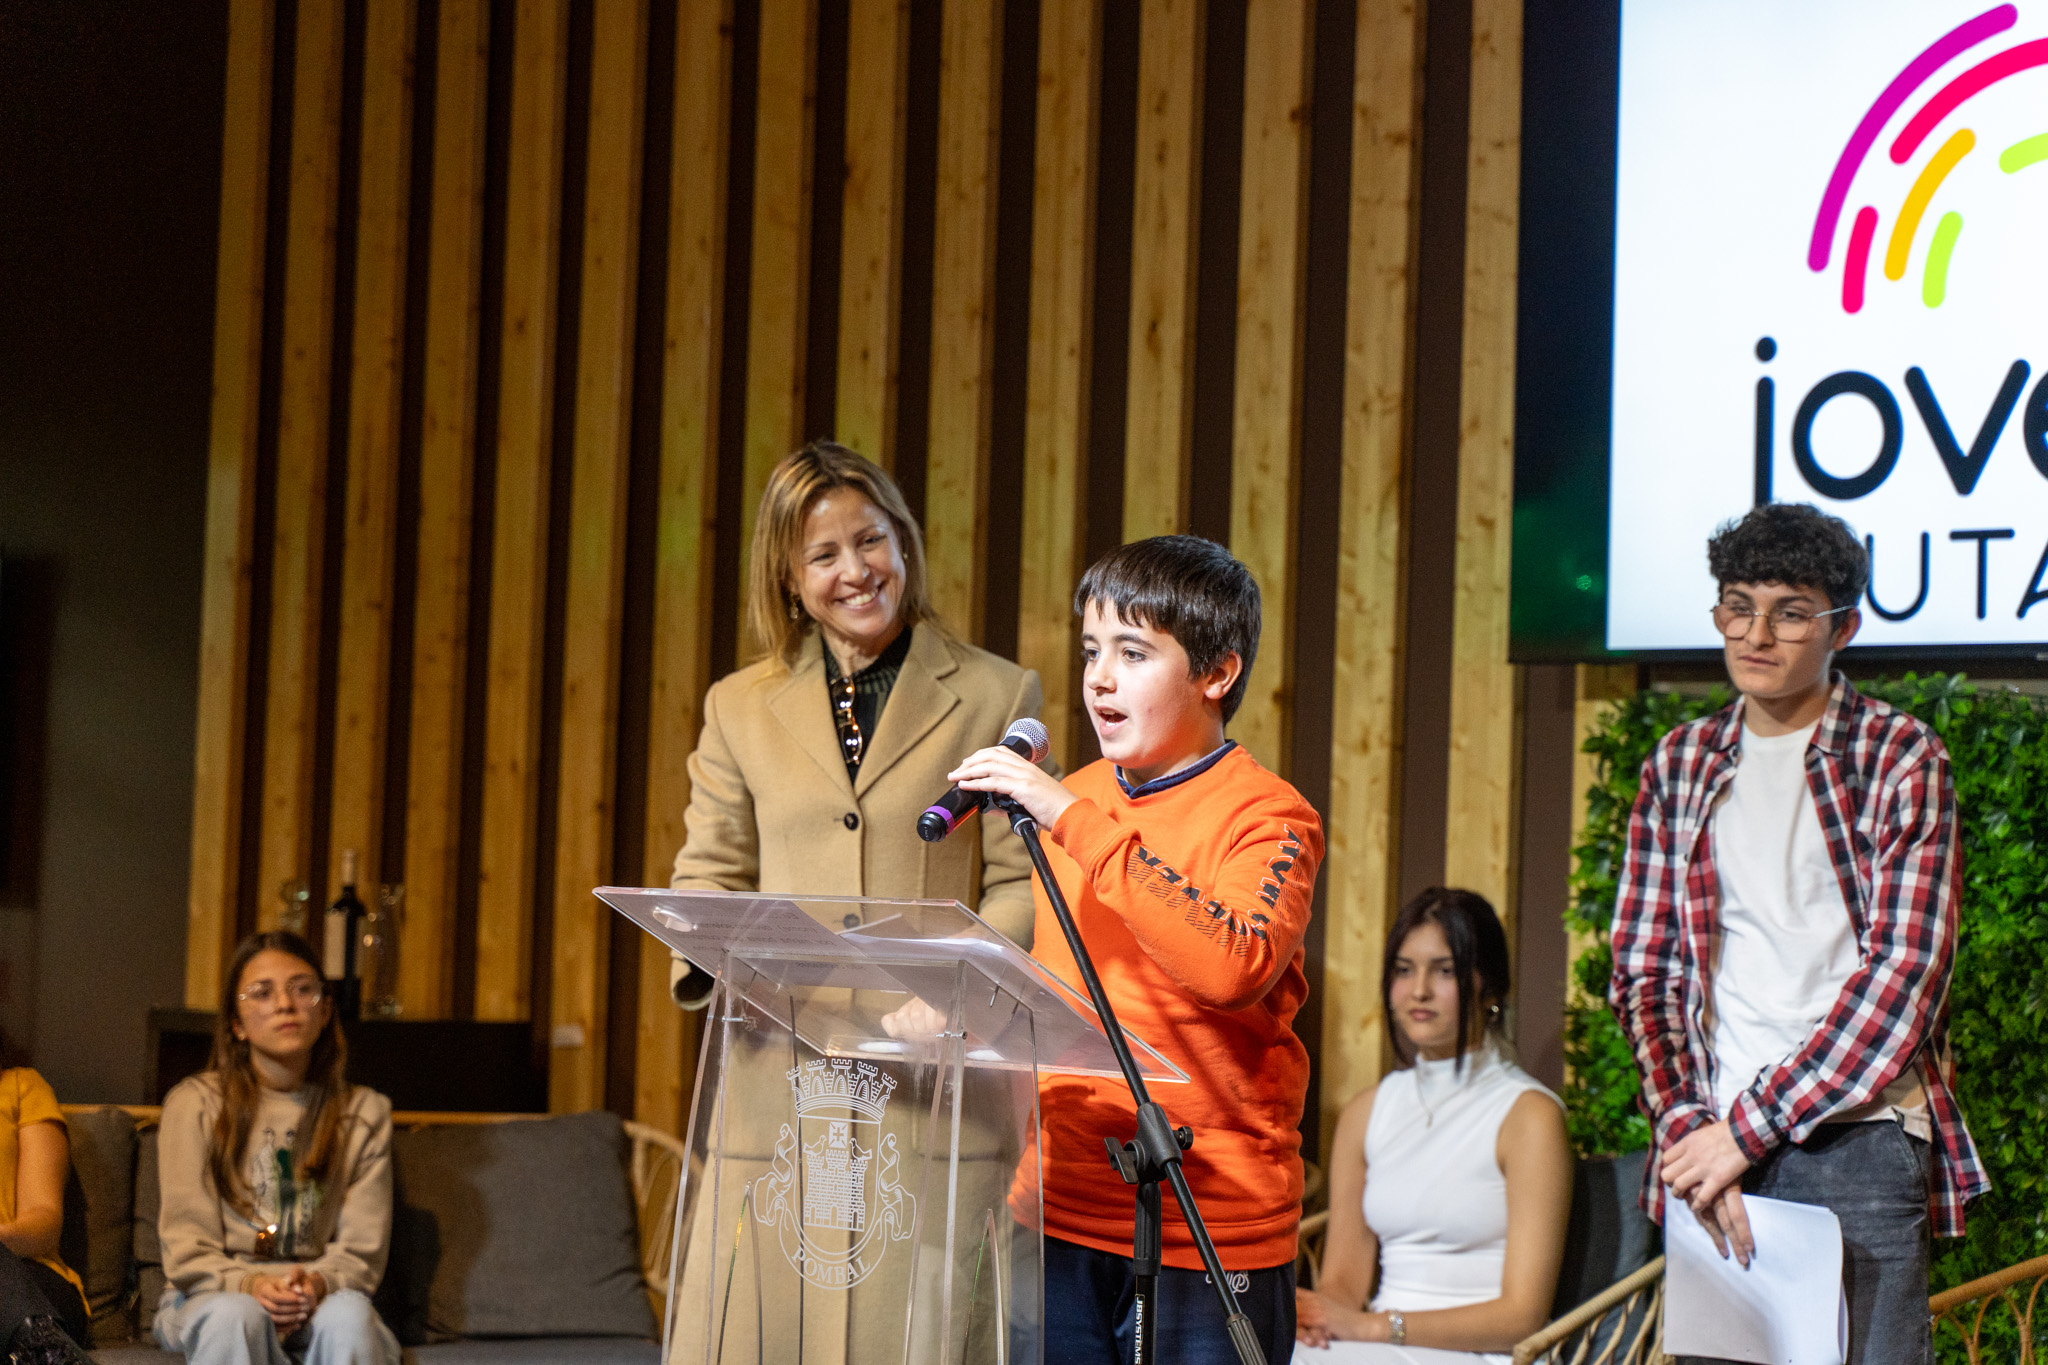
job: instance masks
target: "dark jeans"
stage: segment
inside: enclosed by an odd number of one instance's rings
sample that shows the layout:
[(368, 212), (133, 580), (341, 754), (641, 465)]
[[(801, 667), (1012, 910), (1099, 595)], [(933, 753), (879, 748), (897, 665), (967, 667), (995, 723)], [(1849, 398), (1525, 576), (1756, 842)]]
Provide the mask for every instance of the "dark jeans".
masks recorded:
[[(1846, 1365), (1930, 1365), (1933, 1359), (1928, 1308), (1929, 1224), (1927, 1210), (1930, 1153), (1927, 1142), (1907, 1135), (1896, 1121), (1822, 1124), (1803, 1145), (1783, 1145), (1742, 1178), (1744, 1193), (1826, 1207), (1839, 1217), (1842, 1232), (1844, 1287), (1848, 1301), (1850, 1336)], [(1673, 1215), (1689, 1216), (1674, 1202)]]
[(86, 1306), (76, 1289), (54, 1270), (37, 1262), (26, 1260), (0, 1246), (0, 1354), (4, 1354), (6, 1346), (21, 1323), (31, 1316), (52, 1316), (76, 1344), (87, 1343), (88, 1325)]
[[(1133, 1360), (1133, 1277), (1131, 1259), (1070, 1243), (1048, 1235), (1044, 1237), (1044, 1314), (1043, 1361), (1050, 1365), (1119, 1365)], [(1203, 1271), (1162, 1267), (1155, 1297), (1155, 1359), (1162, 1365), (1239, 1365), (1215, 1291)], [(1292, 1262), (1282, 1266), (1233, 1274), (1233, 1286), (1243, 1311), (1249, 1316), (1269, 1362), (1285, 1362), (1293, 1357), (1295, 1324), (1295, 1276)], [(1038, 1344), (1020, 1332), (1014, 1359), (1038, 1361)]]

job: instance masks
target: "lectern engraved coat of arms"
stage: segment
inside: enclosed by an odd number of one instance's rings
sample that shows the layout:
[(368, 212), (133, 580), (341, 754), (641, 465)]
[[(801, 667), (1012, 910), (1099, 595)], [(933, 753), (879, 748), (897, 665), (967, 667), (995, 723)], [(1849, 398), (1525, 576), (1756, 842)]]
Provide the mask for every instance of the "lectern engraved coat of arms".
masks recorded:
[(916, 1198), (901, 1188), (900, 1156), (895, 1135), (880, 1130), (897, 1081), (872, 1064), (847, 1058), (820, 1058), (804, 1062), (786, 1073), (795, 1098), (796, 1126), (781, 1124), (769, 1173), (756, 1180), (752, 1205), (759, 1223), (773, 1227), (786, 1258), (805, 1280), (824, 1289), (845, 1290), (861, 1282), (878, 1267), (889, 1244), (912, 1236)]

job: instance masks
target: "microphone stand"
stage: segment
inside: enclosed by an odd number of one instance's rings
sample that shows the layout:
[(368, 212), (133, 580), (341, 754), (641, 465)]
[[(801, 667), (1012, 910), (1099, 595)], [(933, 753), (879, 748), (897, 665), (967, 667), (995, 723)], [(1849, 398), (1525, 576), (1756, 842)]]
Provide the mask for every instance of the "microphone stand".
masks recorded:
[(1167, 1182), (1192, 1234), (1225, 1315), (1227, 1329), (1242, 1365), (1267, 1365), (1253, 1325), (1242, 1309), (1199, 1212), (1183, 1170), (1181, 1154), (1193, 1144), (1191, 1128), (1171, 1128), (1164, 1109), (1151, 1098), (1046, 857), (1035, 820), (1016, 802), (996, 795), (991, 802), (1007, 814), (1013, 829), (1021, 838), (1061, 928), (1136, 1107), (1136, 1137), (1120, 1144), (1112, 1137), (1102, 1139), (1112, 1162), (1125, 1182), (1137, 1186), (1132, 1257), (1135, 1275), (1133, 1326), (1135, 1365), (1153, 1365), (1156, 1284), (1161, 1262), (1160, 1183)]

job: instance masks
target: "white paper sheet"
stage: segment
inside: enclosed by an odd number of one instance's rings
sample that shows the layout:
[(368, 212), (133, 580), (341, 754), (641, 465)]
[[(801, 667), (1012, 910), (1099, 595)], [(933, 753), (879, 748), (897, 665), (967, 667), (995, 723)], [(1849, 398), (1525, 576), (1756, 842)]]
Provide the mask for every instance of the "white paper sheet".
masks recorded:
[(1692, 1211), (1674, 1199), (1667, 1205), (1664, 1349), (1668, 1354), (1705, 1356), (1770, 1365), (1844, 1365), (1847, 1337), (1847, 1308), (1842, 1286), (1842, 1245), (1838, 1218), (1824, 1207), (1746, 1196), (1743, 1201), (1756, 1248), (1747, 1270), (1731, 1255), (1724, 1260)]

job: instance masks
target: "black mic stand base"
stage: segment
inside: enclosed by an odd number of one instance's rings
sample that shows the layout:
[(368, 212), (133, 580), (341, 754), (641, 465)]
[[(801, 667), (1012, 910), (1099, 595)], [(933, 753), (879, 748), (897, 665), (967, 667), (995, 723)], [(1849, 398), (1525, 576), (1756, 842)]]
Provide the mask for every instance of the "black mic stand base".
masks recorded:
[(1267, 1365), (1254, 1326), (1242, 1309), (1202, 1219), (1184, 1172), (1181, 1154), (1193, 1144), (1192, 1130), (1172, 1127), (1162, 1107), (1152, 1100), (1045, 855), (1034, 818), (1006, 797), (992, 797), (992, 803), (1009, 815), (1013, 830), (1020, 836), (1055, 914), (1136, 1107), (1137, 1133), (1125, 1143), (1104, 1137), (1110, 1160), (1126, 1183), (1137, 1187), (1133, 1240), (1133, 1365), (1153, 1365), (1157, 1279), (1162, 1258), (1160, 1183), (1168, 1183), (1192, 1235), (1225, 1316), (1226, 1329), (1242, 1365)]

